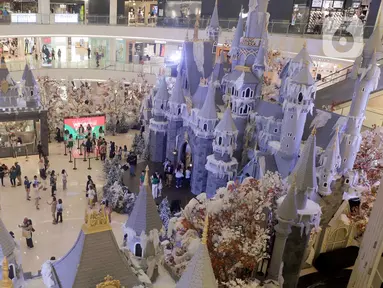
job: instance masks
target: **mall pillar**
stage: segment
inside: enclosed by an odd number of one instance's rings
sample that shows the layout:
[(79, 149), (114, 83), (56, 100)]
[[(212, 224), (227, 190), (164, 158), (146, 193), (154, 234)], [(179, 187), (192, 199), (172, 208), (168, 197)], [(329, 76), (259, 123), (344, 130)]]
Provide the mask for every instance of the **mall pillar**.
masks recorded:
[(110, 0), (110, 9), (109, 14), (110, 12), (109, 19), (109, 23), (112, 25), (116, 25), (117, 23), (117, 0)]
[(45, 24), (49, 24), (50, 20), (50, 0), (38, 0), (38, 11), (40, 19), (40, 23)]
[(114, 38), (110, 38), (110, 42), (109, 57), (110, 58), (109, 60), (113, 65), (116, 61), (116, 39)]
[(40, 140), (41, 142), (44, 155), (45, 155), (49, 156), (48, 141), (49, 137), (49, 133), (48, 116), (47, 111), (40, 111)]
[(25, 38), (20, 38), (19, 36), (18, 41), (18, 54), (19, 56), (23, 56), (25, 53)]

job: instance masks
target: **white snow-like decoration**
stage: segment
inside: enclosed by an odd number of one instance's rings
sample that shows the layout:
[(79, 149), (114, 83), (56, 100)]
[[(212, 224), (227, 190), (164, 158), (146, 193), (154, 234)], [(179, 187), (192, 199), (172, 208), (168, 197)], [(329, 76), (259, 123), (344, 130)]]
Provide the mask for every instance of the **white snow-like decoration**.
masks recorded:
[(196, 41), (198, 42), (193, 42), (193, 52), (194, 60), (196, 64), (198, 70), (204, 77), (204, 42), (200, 41)]
[(228, 176), (230, 180), (234, 177), (234, 173), (235, 173), (237, 169), (234, 169), (238, 166), (238, 162), (235, 158), (231, 158), (230, 162), (226, 162), (219, 160), (218, 160), (213, 156), (215, 155), (209, 155), (207, 158), (207, 163), (205, 166), (206, 169), (222, 178), (226, 176)]
[(41, 268), (41, 272), (44, 284), (46, 285), (46, 287), (50, 288), (55, 286), (54, 278), (52, 268), (52, 263), (49, 259), (48, 261), (44, 262)]
[(239, 77), (238, 78), (235, 82), (234, 84), (236, 89), (238, 90), (242, 88), (243, 84), (244, 84), (245, 72), (242, 72), (241, 76)]
[(316, 128), (320, 128), (325, 126), (327, 123), (332, 117), (331, 113), (321, 110), (316, 110), (317, 115), (315, 117), (312, 121), (310, 125), (310, 128), (312, 128), (315, 126)]
[(339, 219), (344, 225), (349, 226), (351, 224), (350, 219), (346, 216), (348, 215), (342, 214), (341, 214)]
[(264, 174), (266, 171), (265, 172), (266, 167), (266, 163), (265, 158), (266, 157), (262, 156), (260, 157), (259, 157), (258, 161), (260, 169), (260, 173), (259, 177), (262, 178), (263, 178)]
[(136, 232), (132, 229), (128, 227), (125, 226), (125, 224), (123, 224), (123, 228), (124, 234), (128, 235), (127, 236), (127, 240), (128, 242), (133, 240), (135, 236), (136, 237), (137, 237)]
[(347, 121), (347, 117), (339, 117), (336, 123), (334, 124), (333, 129), (334, 130), (336, 130), (338, 126), (341, 133), (344, 129), (346, 125)]
[(155, 121), (153, 117), (152, 119), (150, 119), (149, 129), (152, 131), (160, 133), (166, 133), (167, 129), (167, 122), (163, 122)]
[[(258, 0), (249, 0), (249, 8), (248, 15), (252, 13), (254, 11), (255, 11), (258, 6)], [(252, 17), (248, 17), (249, 20)]]
[(268, 143), (268, 147), (270, 151), (269, 151), (272, 155), (276, 154), (279, 150), (280, 152), (281, 147), (281, 143), (278, 141), (269, 141)]

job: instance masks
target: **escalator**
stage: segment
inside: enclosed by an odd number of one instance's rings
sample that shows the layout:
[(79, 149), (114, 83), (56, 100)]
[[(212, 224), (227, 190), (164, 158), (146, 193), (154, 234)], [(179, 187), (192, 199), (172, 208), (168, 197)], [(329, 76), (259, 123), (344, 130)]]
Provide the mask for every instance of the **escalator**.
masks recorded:
[[(353, 65), (344, 68), (321, 79), (316, 82), (317, 88), (315, 103), (315, 107), (320, 109), (324, 106), (338, 105), (346, 102), (351, 100), (353, 95), (354, 86), (355, 80), (351, 77), (351, 73)], [(383, 77), (381, 77), (378, 85), (377, 90), (383, 89)], [(383, 57), (377, 61), (381, 69), (383, 69)]]

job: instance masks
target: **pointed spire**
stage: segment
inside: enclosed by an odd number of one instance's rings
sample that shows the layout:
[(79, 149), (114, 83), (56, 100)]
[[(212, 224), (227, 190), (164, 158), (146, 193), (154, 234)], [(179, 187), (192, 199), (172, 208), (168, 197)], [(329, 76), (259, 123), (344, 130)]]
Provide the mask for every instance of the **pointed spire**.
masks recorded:
[(156, 100), (163, 100), (168, 101), (169, 97), (169, 93), (168, 92), (166, 80), (165, 75), (164, 78), (163, 76), (159, 82), (159, 86), (156, 94), (155, 97)]
[(219, 26), (218, 9), (218, 0), (216, 0), (215, 3), (214, 9), (212, 14), (210, 22), (209, 27), (216, 28), (220, 27)]
[(4, 257), (2, 264), (2, 274), (1, 287), (4, 288), (14, 288), (12, 280), (9, 277), (9, 264), (7, 258), (8, 257)]
[(305, 42), (302, 48), (298, 54), (292, 59), (292, 62), (297, 63), (303, 63), (303, 64), (307, 63), (312, 64), (313, 62), (307, 50), (306, 46)]
[(199, 39), (199, 27), (200, 15), (200, 11), (199, 11), (196, 16), (196, 19), (194, 28), (193, 41), (198, 41)]
[(215, 132), (218, 132), (230, 134), (234, 134), (238, 133), (238, 130), (234, 122), (232, 117), (231, 110), (228, 106), (225, 111), (221, 120), (215, 128)]
[(185, 99), (182, 84), (182, 79), (181, 74), (182, 73), (178, 72), (175, 84), (170, 97), (169, 102), (170, 103), (182, 104), (185, 103)]
[(202, 238), (201, 243), (205, 245), (207, 244), (208, 231), (209, 221), (209, 216), (207, 210), (206, 213), (204, 225)]
[(145, 176), (143, 186), (148, 187), (150, 190), (149, 179), (149, 166), (147, 165), (145, 169)]
[(208, 90), (206, 98), (204, 103), (201, 109), (198, 114), (199, 117), (206, 119), (213, 120), (218, 118), (217, 115), (215, 99), (215, 87), (213, 81), (210, 81)]
[(267, 46), (265, 47), (266, 44), (262, 42), (262, 43), (259, 48), (257, 54), (254, 65), (261, 67), (265, 67), (265, 61), (267, 53)]
[(295, 192), (296, 188), (296, 179), (297, 177), (295, 173), (293, 176), (292, 184), (291, 185), (288, 193), (279, 207), (278, 206), (277, 213), (278, 217), (286, 221), (290, 221), (294, 220), (297, 216), (297, 208)]
[(316, 190), (317, 186), (316, 169), (316, 128), (314, 127), (311, 134), (306, 142), (297, 164), (294, 170), (295, 174), (300, 176), (297, 180), (296, 187), (301, 197), (297, 197), (297, 205), (298, 209), (304, 209), (305, 205), (308, 195), (306, 195), (308, 191), (310, 192)]
[(189, 42), (190, 41), (189, 36), (189, 29), (188, 27), (186, 31), (185, 42)]
[(241, 11), (240, 13), (238, 23), (235, 32), (231, 47), (230, 54), (231, 55), (233, 55), (234, 51), (233, 49), (238, 48), (239, 48), (240, 44), (240, 39), (242, 38), (243, 34), (243, 30), (244, 22), (242, 12), (242, 8), (241, 6)]
[(308, 62), (305, 62), (305, 64), (302, 68), (292, 79), (292, 81), (298, 84), (302, 84), (308, 86), (314, 85), (315, 83), (315, 82), (312, 76), (310, 69), (308, 65)]
[(176, 288), (217, 288), (218, 286), (215, 278), (207, 245), (208, 228), (209, 222), (209, 217), (207, 211), (206, 212), (205, 221), (204, 225), (202, 238), (201, 243), (198, 249), (187, 266), (176, 286)]
[(225, 56), (223, 52), (222, 50), (217, 60), (216, 64), (223, 64), (225, 61)]

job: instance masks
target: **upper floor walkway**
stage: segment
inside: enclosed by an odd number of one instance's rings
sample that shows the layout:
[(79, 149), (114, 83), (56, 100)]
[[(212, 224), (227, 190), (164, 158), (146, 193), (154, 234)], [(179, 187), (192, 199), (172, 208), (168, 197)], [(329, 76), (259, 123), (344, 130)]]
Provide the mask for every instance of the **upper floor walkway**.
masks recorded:
[[(113, 19), (107, 16), (88, 15), (86, 19), (81, 19), (78, 14), (46, 14), (28, 13), (20, 14), (15, 13), (0, 18), (0, 34), (4, 37), (40, 36), (44, 37), (59, 36), (76, 36), (133, 39), (137, 41), (163, 41), (171, 43), (183, 43), (188, 29), (191, 35), (195, 23), (195, 19), (183, 18), (169, 18), (129, 19), (125, 17), (117, 17)], [(322, 33), (330, 28), (319, 25), (312, 27), (308, 24), (302, 23), (294, 25), (286, 22), (271, 21), (268, 26), (270, 48), (297, 53), (305, 42), (311, 54), (317, 56), (338, 57), (340, 53), (346, 59), (351, 59), (346, 52), (352, 49), (361, 49), (363, 45), (363, 37), (351, 37), (352, 31), (357, 30), (364, 33), (362, 35), (368, 37), (375, 28), (370, 26), (353, 27), (342, 25), (335, 31), (333, 37), (323, 37)], [(219, 20), (222, 30), (219, 40), (220, 44), (231, 42), (235, 28), (237, 24), (237, 19)], [(200, 23), (199, 38), (206, 38), (205, 28), (208, 24), (208, 19), (202, 19)], [(336, 49), (326, 49), (322, 47), (333, 47)]]

